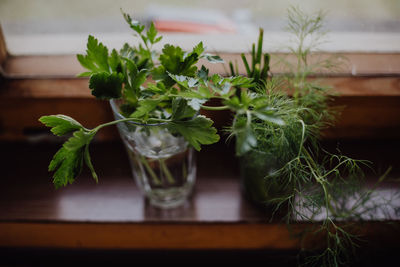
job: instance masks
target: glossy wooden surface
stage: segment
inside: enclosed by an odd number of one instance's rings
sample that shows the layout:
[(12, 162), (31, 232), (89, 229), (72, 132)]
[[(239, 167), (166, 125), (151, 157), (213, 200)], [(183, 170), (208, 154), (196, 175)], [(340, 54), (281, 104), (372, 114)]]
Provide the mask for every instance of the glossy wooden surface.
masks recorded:
[[(240, 192), (238, 162), (233, 156), (232, 149), (222, 144), (208, 147), (198, 154), (198, 178), (194, 195), (183, 207), (172, 210), (161, 210), (150, 206), (143, 198), (134, 184), (124, 149), (120, 143), (94, 143), (91, 148), (94, 164), (100, 177), (100, 184), (96, 184), (85, 171), (74, 184), (59, 190), (54, 189), (46, 169), (48, 162), (57, 148), (55, 144), (0, 143), (2, 167), (2, 178), (0, 182), (0, 247), (43, 247), (66, 248), (117, 249), (277, 249), (291, 250), (300, 248), (299, 239), (293, 238), (292, 233), (309, 226), (303, 223), (294, 224), (291, 231), (277, 217), (271, 222), (271, 211), (257, 208), (245, 200)], [(370, 144), (371, 149), (365, 148), (365, 143), (352, 144), (352, 149), (345, 151), (349, 144), (342, 145), (344, 152), (370, 159), (376, 163), (376, 169), (383, 169), (390, 165), (394, 167), (392, 174), (395, 178), (399, 173), (399, 159), (393, 157), (400, 147), (399, 142)], [(363, 223), (362, 232), (372, 240), (384, 240), (389, 247), (395, 246), (400, 234), (393, 225), (382, 222)], [(382, 193), (389, 195), (400, 188), (391, 184), (383, 188)], [(395, 221), (400, 219), (399, 214), (393, 213), (390, 218)], [(332, 143), (327, 146), (333, 148), (337, 145)]]
[(97, 185), (87, 172), (84, 172), (74, 184), (56, 191), (51, 184), (51, 176), (46, 169), (49, 161), (56, 150), (57, 146), (29, 145), (25, 147), (21, 144), (14, 148), (9, 144), (4, 144), (5, 148), (10, 154), (3, 160), (4, 166), (8, 166), (5, 174), (1, 180), (1, 193), (0, 220), (9, 221), (20, 221), (33, 220), (41, 222), (51, 221), (64, 222), (155, 222), (163, 221), (218, 222), (257, 222), (269, 220), (265, 215), (241, 198), (238, 180), (239, 170), (233, 156), (214, 149), (204, 159), (204, 151), (199, 154), (198, 178), (193, 198), (186, 205), (181, 208), (163, 211), (150, 206), (144, 200), (134, 183), (126, 153), (119, 142), (110, 144), (92, 144), (91, 149), (95, 166), (100, 176), (100, 181)]
[[(9, 58), (4, 66), (7, 77), (14, 78), (21, 78), (34, 77), (43, 78), (48, 77), (61, 78), (74, 77), (79, 73), (84, 71), (77, 60), (75, 55), (56, 55), (52, 56), (14, 56)], [(400, 54), (396, 53), (344, 53), (340, 55), (346, 60), (343, 60), (341, 68), (332, 75), (370, 76), (381, 75), (398, 75), (400, 72)], [(296, 61), (295, 57), (274, 53), (272, 56), (272, 72), (279, 72), (283, 71), (278, 66), (277, 61), (283, 58), (291, 62)], [(199, 63), (203, 64), (207, 67), (214, 73), (226, 74), (227, 68), (220, 64), (213, 64), (204, 60)], [(241, 62), (240, 54), (233, 54), (221, 53), (220, 56), (227, 62)], [(331, 57), (331, 54), (317, 54), (313, 57), (316, 59)], [(239, 73), (245, 74), (245, 69), (243, 65), (239, 63)], [(247, 54), (248, 60), (251, 55)]]

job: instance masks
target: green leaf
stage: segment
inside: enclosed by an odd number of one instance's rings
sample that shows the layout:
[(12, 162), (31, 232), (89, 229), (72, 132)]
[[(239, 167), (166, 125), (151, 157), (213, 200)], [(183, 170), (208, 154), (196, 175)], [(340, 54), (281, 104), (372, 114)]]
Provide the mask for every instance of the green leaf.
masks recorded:
[(94, 72), (84, 72), (79, 74), (78, 73), (77, 77), (88, 77)]
[(120, 64), (120, 59), (118, 53), (115, 49), (113, 49), (111, 55), (108, 59), (108, 63), (110, 67), (113, 72), (117, 72)]
[(146, 34), (147, 36), (147, 38), (151, 44), (157, 43), (156, 42), (156, 36), (158, 32), (157, 31), (155, 27), (153, 22), (151, 22), (151, 24)]
[(157, 43), (162, 40), (163, 36), (161, 36), (157, 37), (154, 41), (154, 43)]
[(192, 118), (196, 113), (196, 109), (195, 111), (192, 107), (190, 107), (185, 99), (178, 97), (179, 98), (174, 98), (172, 102), (172, 115), (171, 119), (174, 120), (180, 120), (188, 118)]
[(224, 63), (224, 61), (220, 56), (216, 55), (214, 55), (206, 54), (205, 57), (210, 63)]
[(210, 78), (210, 79), (214, 84), (219, 85), (217, 84), (222, 84), (226, 78), (225, 78), (218, 74), (213, 74)]
[(161, 63), (167, 71), (173, 74), (180, 74), (180, 66), (183, 61), (183, 59), (184, 53), (180, 47), (167, 44), (166, 44), (162, 50), (162, 53), (159, 58)]
[(165, 67), (165, 70), (173, 74), (182, 75), (193, 77), (197, 69), (194, 65), (198, 60), (199, 56), (195, 53), (190, 53), (188, 56), (184, 57), (185, 54), (181, 48), (177, 46), (173, 46), (166, 43), (162, 51), (163, 52), (160, 56), (160, 60), (161, 64)]
[(108, 57), (108, 49), (93, 36), (89, 35), (87, 45), (87, 49), (86, 51), (87, 55), (78, 54), (77, 57), (78, 60), (83, 67), (93, 72), (110, 72)]
[(130, 25), (131, 29), (132, 29), (139, 34), (141, 34), (145, 28), (146, 27), (139, 22), (134, 20), (133, 21), (130, 15), (126, 13), (122, 12), (122, 9), (121, 11), (126, 22)]
[(208, 80), (209, 71), (203, 64), (201, 68), (197, 73), (197, 77), (198, 77), (203, 80), (206, 81)]
[(123, 92), (123, 98), (126, 103), (124, 103), (130, 106), (130, 107), (134, 107), (137, 104), (138, 100), (137, 94), (135, 90), (128, 84), (125, 84), (125, 86)]
[(187, 100), (188, 105), (192, 107), (194, 110), (199, 111), (201, 107), (201, 105), (207, 102), (211, 96), (211, 94), (208, 88), (209, 87), (201, 86), (197, 88), (199, 89), (197, 90), (192, 89), (194, 90), (179, 91), (178, 94)]
[(114, 73), (110, 74), (105, 72), (96, 73), (91, 76), (89, 83), (89, 88), (92, 89), (92, 95), (96, 96), (96, 98), (101, 99), (107, 99), (105, 100), (116, 98), (121, 98), (122, 85), (124, 78), (123, 74), (119, 73)]
[(192, 53), (196, 53), (198, 56), (199, 57), (201, 56), (205, 49), (203, 45), (203, 42), (200, 42), (200, 43), (196, 45), (193, 49)]
[(147, 76), (147, 71), (146, 69), (142, 69), (134, 76), (132, 75), (131, 85), (134, 90), (137, 91), (140, 87), (146, 80)]
[(200, 146), (204, 144), (212, 144), (219, 141), (220, 138), (215, 128), (211, 126), (214, 123), (209, 119), (201, 115), (200, 115), (195, 118), (196, 119), (184, 121), (173, 121), (168, 124), (168, 128), (171, 132), (176, 133), (180, 133), (190, 145), (194, 147), (199, 152), (201, 148)]
[[(161, 81), (163, 80), (165, 84), (165, 80), (169, 78), (170, 82), (172, 81), (173, 84), (171, 86), (175, 83), (174, 82), (169, 76), (165, 69), (165, 67), (161, 65), (156, 68), (155, 68), (151, 71), (151, 75), (154, 80), (157, 81)], [(167, 82), (166, 85), (168, 86)]]
[(161, 95), (165, 94), (167, 90), (166, 91), (165, 85), (161, 82), (159, 82), (155, 84), (151, 83), (148, 83), (146, 87), (147, 88), (142, 89), (142, 95), (151, 96), (158, 95), (156, 94)]
[(73, 184), (75, 177), (79, 175), (82, 169), (82, 152), (78, 151), (71, 152), (62, 147), (52, 160), (52, 162), (61, 162), (57, 165), (57, 169), (53, 175), (53, 183), (56, 188), (57, 189), (68, 184)]
[(135, 118), (139, 118), (143, 117), (147, 115), (156, 108), (158, 104), (162, 101), (162, 98), (157, 98), (159, 99), (143, 99), (139, 101), (139, 106), (136, 111), (132, 114), (131, 113), (130, 117)]
[(84, 151), (85, 147), (89, 144), (94, 134), (89, 134), (81, 130), (74, 132), (72, 137), (68, 139), (68, 141), (64, 143), (63, 147), (55, 154), (49, 166), (49, 171), (55, 171), (53, 175), (53, 182), (56, 188), (60, 188), (61, 186), (65, 186), (69, 183), (71, 184), (75, 179), (81, 172), (83, 164), (84, 156)]
[(51, 115), (47, 116), (42, 116), (39, 120), (40, 122), (44, 124), (48, 127), (52, 127), (51, 132), (56, 135), (61, 136), (65, 134), (69, 133), (73, 131), (83, 129), (83, 126), (78, 122), (72, 118), (64, 115)]
[(252, 78), (248, 78), (243, 76), (234, 76), (236, 77), (232, 77), (229, 79), (232, 86), (237, 86), (243, 88), (250, 88), (255, 86), (255, 83), (254, 83)]
[(223, 104), (229, 106), (227, 107), (231, 107), (229, 108), (233, 110), (238, 110), (242, 108), (242, 105), (239, 98), (237, 96), (233, 96), (232, 98), (224, 100), (223, 103)]
[(179, 74), (191, 77), (194, 77), (196, 73), (197, 69), (198, 68), (194, 65), (198, 62), (199, 57), (195, 52), (184, 59), (183, 63), (180, 66), (180, 73), (173, 73), (175, 74)]
[(136, 64), (132, 59), (125, 57), (121, 58), (124, 60), (126, 64), (126, 69), (132, 74), (130, 75), (134, 74), (132, 75), (137, 75), (138, 71), (138, 68)]
[(171, 78), (179, 85), (185, 88), (185, 89), (189, 89), (197, 86), (198, 84), (198, 80), (194, 78), (185, 76), (183, 75), (175, 75), (168, 73)]
[(204, 97), (202, 98), (206, 98), (207, 99), (212, 97), (213, 96), (211, 92), (210, 93), (210, 89), (206, 86), (199, 86), (198, 88), (198, 92)]
[(202, 44), (197, 45), (193, 50), (198, 52), (185, 53), (180, 47), (166, 44), (163, 49), (159, 59), (162, 66), (157, 68), (152, 71), (153, 78), (156, 80), (162, 80), (167, 87), (174, 86), (175, 82), (169, 75), (173, 74), (174, 75), (193, 77), (195, 77), (197, 70), (197, 66), (194, 65), (198, 62), (199, 57), (200, 56), (196, 53), (202, 51)]
[(92, 135), (82, 130), (78, 130), (80, 131), (76, 131), (73, 133), (73, 137), (69, 138), (67, 142), (64, 143), (63, 147), (71, 151), (74, 150), (80, 149), (90, 141), (92, 137)]

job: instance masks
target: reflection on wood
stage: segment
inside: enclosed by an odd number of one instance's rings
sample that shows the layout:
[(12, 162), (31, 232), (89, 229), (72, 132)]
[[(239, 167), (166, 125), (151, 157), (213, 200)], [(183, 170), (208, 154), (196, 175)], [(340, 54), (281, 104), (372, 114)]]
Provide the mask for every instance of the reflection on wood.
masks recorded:
[[(220, 145), (205, 147), (198, 155), (198, 178), (194, 195), (187, 204), (176, 210), (160, 210), (151, 206), (142, 198), (132, 179), (128, 159), (121, 143), (98, 143), (91, 146), (93, 163), (100, 177), (99, 184), (95, 184), (89, 173), (85, 172), (77, 179), (76, 183), (60, 190), (55, 190), (51, 184), (46, 168), (48, 162), (58, 147), (50, 144), (0, 143), (0, 149), (8, 152), (1, 154), (1, 160), (5, 167), (0, 184), (0, 247), (43, 247), (66, 248), (123, 249), (291, 249), (298, 249), (300, 245), (298, 239), (293, 238), (293, 234), (311, 225), (297, 222), (290, 231), (276, 216), (271, 223), (271, 211), (257, 208), (249, 203), (242, 197), (239, 182), (239, 171), (231, 147)], [(399, 142), (370, 144), (366, 150), (365, 143), (351, 143), (343, 146), (344, 152), (353, 156), (370, 159), (376, 163), (377, 168), (386, 167), (385, 162), (394, 166), (392, 177), (399, 175), (399, 158), (394, 157), (400, 146)], [(396, 248), (400, 232), (396, 230), (400, 214), (392, 213), (392, 219), (397, 223), (376, 222), (370, 221), (358, 224), (368, 240), (380, 242), (386, 247)], [(389, 184), (383, 188), (383, 193), (398, 191), (398, 184)], [(306, 242), (317, 242), (313, 239)]]

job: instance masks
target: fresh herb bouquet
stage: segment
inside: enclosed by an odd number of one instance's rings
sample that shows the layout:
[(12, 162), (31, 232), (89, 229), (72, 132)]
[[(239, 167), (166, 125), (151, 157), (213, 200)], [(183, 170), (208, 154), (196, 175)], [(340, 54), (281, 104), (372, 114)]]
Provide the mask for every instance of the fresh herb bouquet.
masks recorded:
[[(203, 59), (213, 63), (223, 62), (220, 57), (204, 53), (205, 49), (202, 42), (195, 46), (191, 52), (185, 52), (178, 46), (166, 44), (159, 55), (151, 47), (162, 40), (152, 23), (146, 31), (145, 26), (134, 20), (127, 14), (122, 14), (130, 27), (141, 40), (141, 44), (135, 48), (126, 43), (119, 52), (115, 49), (109, 52), (108, 48), (91, 35), (88, 39), (86, 55), (78, 55), (77, 60), (89, 71), (79, 74), (80, 78), (89, 76), (89, 87), (92, 93), (97, 99), (110, 100), (116, 120), (98, 126), (92, 129), (87, 129), (74, 119), (64, 115), (42, 116), (39, 121), (51, 128), (53, 134), (60, 136), (72, 133), (72, 137), (68, 139), (50, 162), (49, 171), (54, 171), (53, 182), (57, 188), (71, 184), (80, 173), (84, 164), (89, 168), (97, 183), (98, 177), (91, 162), (89, 151), (89, 145), (96, 133), (104, 127), (117, 124), (121, 135), (127, 147), (133, 168), (134, 175), (140, 187), (144, 189), (147, 197), (154, 200), (153, 204), (163, 207), (170, 207), (182, 204), (189, 193), (194, 180), (193, 157), (190, 147), (200, 151), (202, 145), (216, 143), (220, 138), (212, 124), (212, 120), (200, 114), (200, 109), (219, 110), (229, 109), (240, 115), (252, 116), (275, 123), (283, 123), (265, 100), (268, 96), (256, 96), (252, 92), (244, 90), (236, 94), (232, 87), (245, 88), (254, 86), (253, 79), (240, 76), (224, 77), (217, 74), (211, 75), (206, 67), (198, 68), (196, 64)], [(220, 99), (224, 105), (220, 107), (212, 107), (204, 104), (212, 98)], [(246, 146), (252, 144), (250, 139)]]
[[(250, 62), (241, 54), (248, 77), (240, 76), (234, 65), (230, 62), (231, 77), (223, 77), (217, 74), (210, 75), (206, 66), (197, 67), (198, 60), (207, 60), (213, 63), (223, 63), (221, 57), (205, 54), (202, 41), (189, 52), (183, 51), (180, 47), (167, 44), (159, 54), (151, 48), (161, 40), (153, 24), (147, 29), (128, 15), (123, 14), (126, 21), (143, 43), (136, 48), (126, 44), (120, 51), (112, 50), (110, 54), (108, 49), (94, 37), (89, 36), (86, 55), (78, 55), (78, 61), (89, 71), (81, 73), (81, 77), (90, 76), (89, 87), (96, 98), (110, 101), (116, 120), (88, 129), (75, 120), (64, 115), (43, 116), (39, 119), (56, 135), (73, 134), (55, 155), (49, 166), (49, 171), (54, 171), (53, 184), (58, 188), (73, 182), (81, 171), (84, 164), (90, 169), (94, 180), (98, 180), (89, 156), (89, 145), (96, 133), (104, 127), (117, 124), (123, 140), (127, 147), (136, 181), (154, 205), (161, 207), (172, 207), (182, 204), (192, 188), (195, 174), (192, 149), (201, 150), (201, 145), (212, 144), (220, 139), (211, 119), (199, 114), (200, 109), (211, 110), (230, 110), (233, 114), (233, 122), (227, 129), (230, 136), (235, 138), (236, 152), (241, 161), (243, 186), (250, 199), (262, 205), (272, 205), (275, 211), (284, 210), (286, 222), (302, 220), (315, 222), (316, 218), (322, 218), (304, 237), (314, 233), (325, 236), (322, 253), (306, 259), (308, 264), (340, 266), (354, 245), (355, 237), (348, 231), (345, 222), (339, 225), (337, 221), (362, 218), (366, 212), (373, 212), (376, 208), (365, 207), (374, 192), (360, 190), (363, 176), (361, 167), (365, 162), (326, 152), (318, 147), (321, 130), (334, 121), (335, 113), (329, 106), (330, 94), (329, 89), (306, 79), (310, 75), (321, 69), (332, 70), (335, 65), (333, 59), (323, 59), (310, 65), (309, 58), (311, 52), (323, 37), (323, 15), (310, 16), (295, 8), (290, 8), (288, 18), (288, 30), (295, 35), (295, 46), (289, 48), (297, 63), (293, 65), (284, 59), (280, 60), (287, 71), (286, 75), (272, 75), (270, 71), (270, 55), (262, 52), (263, 34), (261, 29), (257, 45), (253, 44)], [(219, 99), (220, 106), (207, 106), (209, 99)], [(346, 199), (353, 199), (351, 207), (347, 206)]]

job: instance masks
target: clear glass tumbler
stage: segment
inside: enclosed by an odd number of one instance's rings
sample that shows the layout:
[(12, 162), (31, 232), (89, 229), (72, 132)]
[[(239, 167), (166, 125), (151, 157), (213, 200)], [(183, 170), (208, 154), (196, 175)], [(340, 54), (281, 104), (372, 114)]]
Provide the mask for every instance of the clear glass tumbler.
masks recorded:
[[(192, 192), (196, 177), (196, 172), (195, 155), (193, 149), (188, 144), (182, 136), (171, 134), (164, 123), (154, 124), (142, 124), (131, 122), (123, 122), (117, 124), (119, 132), (127, 149), (135, 182), (153, 206), (164, 208), (172, 208), (184, 204)], [(116, 120), (125, 118), (120, 114), (118, 101), (112, 100), (110, 102)]]

